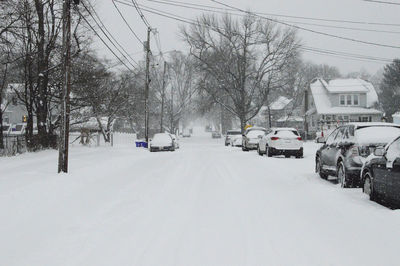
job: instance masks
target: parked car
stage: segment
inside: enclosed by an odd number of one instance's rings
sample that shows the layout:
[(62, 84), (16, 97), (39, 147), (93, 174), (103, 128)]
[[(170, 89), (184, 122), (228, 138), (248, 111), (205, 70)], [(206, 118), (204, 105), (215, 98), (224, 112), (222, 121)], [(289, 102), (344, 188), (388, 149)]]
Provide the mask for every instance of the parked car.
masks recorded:
[(226, 134), (225, 141), (225, 146), (231, 145), (233, 146), (235, 145), (232, 145), (231, 140), (232, 140), (234, 136), (240, 136), (240, 146), (241, 144), (241, 131), (239, 130), (228, 130)]
[(252, 127), (248, 129), (247, 129), (243, 135), (242, 138), (242, 149), (243, 151), (256, 150), (258, 149), (258, 146), (259, 140), (269, 132), (267, 129), (260, 127)]
[(221, 138), (221, 136), (220, 132), (214, 131), (213, 131), (211, 135), (212, 135), (212, 138)]
[(400, 207), (400, 136), (385, 147), (379, 147), (375, 149), (373, 156), (369, 156), (365, 163), (364, 163), (361, 175), (361, 179), (363, 186), (363, 192), (367, 194), (372, 201), (382, 201), (386, 202), (392, 206), (398, 208)]
[(175, 149), (179, 149), (180, 148), (179, 144), (179, 140), (178, 137), (174, 134), (170, 134), (172, 138), (174, 146)]
[(316, 171), (322, 178), (327, 179), (328, 175), (332, 175), (337, 177), (338, 181), (342, 187), (350, 187), (360, 185), (360, 174), (362, 166), (368, 156), (373, 153), (376, 147), (384, 146), (393, 139), (400, 134), (400, 125), (388, 123), (350, 123), (339, 127), (331, 133), (322, 147), (317, 151), (315, 160), (316, 162)]
[(150, 150), (150, 152), (159, 151), (174, 151), (175, 149), (174, 142), (171, 135), (168, 133), (156, 133), (153, 138), (150, 142), (149, 148)]
[(182, 137), (191, 137), (191, 134), (189, 129), (184, 129), (182, 133)]
[(270, 133), (262, 137), (259, 141), (258, 150), (258, 154), (261, 155), (265, 154), (269, 157), (276, 155), (283, 155), (287, 158), (294, 155), (297, 159), (303, 157), (303, 142), (301, 137), (298, 131), (294, 128), (273, 128)]

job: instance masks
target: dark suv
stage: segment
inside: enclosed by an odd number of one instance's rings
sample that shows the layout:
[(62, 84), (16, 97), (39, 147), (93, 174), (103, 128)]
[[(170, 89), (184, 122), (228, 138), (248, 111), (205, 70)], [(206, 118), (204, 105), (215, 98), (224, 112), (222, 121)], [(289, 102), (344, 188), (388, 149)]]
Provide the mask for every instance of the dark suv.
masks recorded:
[(316, 171), (322, 178), (327, 179), (328, 175), (336, 176), (342, 187), (351, 187), (360, 185), (360, 171), (366, 157), (373, 153), (376, 147), (383, 146), (400, 134), (400, 125), (388, 123), (350, 123), (339, 127), (331, 133), (322, 147), (316, 152)]
[(391, 207), (400, 208), (400, 137), (399, 137), (385, 147), (380, 147), (375, 150), (374, 155), (368, 158), (364, 165), (361, 176), (363, 187), (363, 192), (369, 196), (370, 200), (377, 201), (383, 201), (391, 206)]

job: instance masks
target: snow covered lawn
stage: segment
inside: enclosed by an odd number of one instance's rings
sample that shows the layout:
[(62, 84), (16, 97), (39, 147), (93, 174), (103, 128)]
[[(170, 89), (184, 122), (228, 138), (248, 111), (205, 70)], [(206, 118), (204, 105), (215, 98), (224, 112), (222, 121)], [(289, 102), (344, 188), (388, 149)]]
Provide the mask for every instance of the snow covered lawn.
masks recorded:
[(341, 189), (332, 182), (321, 180), (314, 172), (314, 156), (317, 144), (305, 143), (305, 159), (259, 157), (256, 152), (243, 152), (238, 148), (224, 147), (222, 139), (214, 140), (209, 137), (193, 137), (181, 140), (181, 149), (175, 152), (152, 153), (132, 146), (108, 148), (71, 148), (69, 175), (57, 175), (57, 151), (49, 151), (22, 155), (16, 158), (0, 158), (0, 265), (85, 265), (164, 265), (201, 265), (399, 265), (400, 229), (400, 212), (390, 210), (368, 200), (359, 189)]

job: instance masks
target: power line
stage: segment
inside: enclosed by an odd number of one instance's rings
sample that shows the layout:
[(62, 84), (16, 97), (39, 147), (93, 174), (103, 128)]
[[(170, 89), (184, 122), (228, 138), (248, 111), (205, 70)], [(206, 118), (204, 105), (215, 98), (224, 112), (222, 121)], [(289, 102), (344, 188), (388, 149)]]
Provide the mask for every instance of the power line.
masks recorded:
[(113, 50), (104, 40), (94, 28), (89, 22), (86, 18), (86, 17), (82, 15), (82, 14), (78, 8), (76, 8), (76, 10), (79, 14), (81, 17), (91, 29), (101, 41), (114, 56), (125, 66), (128, 70), (133, 72), (133, 70), (124, 63), (121, 59)]
[[(385, 63), (391, 62), (391, 59), (373, 57), (357, 54), (353, 54), (345, 52), (340, 51), (328, 50), (324, 50), (320, 48), (302, 46), (304, 51), (317, 53), (319, 54), (323, 54), (331, 56), (335, 56), (339, 58), (349, 59), (361, 61), (369, 61)], [(162, 11), (152, 8), (147, 9), (141, 4), (142, 10), (154, 14), (171, 19), (181, 22), (196, 26), (201, 25), (212, 28), (210, 25), (201, 24), (197, 21), (195, 21), (173, 14), (168, 12)], [(115, 0), (116, 1), (126, 5), (131, 6), (131, 4), (129, 4)]]
[[(94, 8), (93, 7), (89, 1), (88, 0), (88, 4), (89, 6), (92, 10), (98, 20), (103, 27), (104, 29), (115, 42), (125, 53), (136, 65), (139, 65), (130, 55), (124, 48), (115, 38), (112, 34), (107, 28), (104, 24)], [(83, 2), (82, 3), (85, 8), (86, 8)], [(122, 56), (127, 59), (125, 56), (125, 55)], [(95, 21), (97, 25), (99, 24)], [(92, 15), (90, 14), (92, 17), (94, 19)], [(100, 27), (99, 27), (100, 29), (102, 28)]]
[[(148, 2), (152, 2), (176, 7), (180, 7), (188, 9), (211, 12), (222, 14), (227, 14), (237, 16), (242, 16), (240, 17), (246, 16), (243, 14), (234, 13), (230, 12), (227, 12), (227, 10), (237, 12), (236, 10), (230, 9), (216, 8), (211, 6), (178, 2), (180, 1), (157, 0), (147, 0)], [(321, 27), (330, 28), (350, 30), (357, 31), (374, 32), (383, 33), (400, 34), (400, 31), (381, 30), (373, 29), (360, 28), (341, 26), (331, 25), (312, 23), (293, 21), (281, 20), (281, 21), (289, 23), (304, 25), (308, 25)], [(266, 13), (254, 12), (256, 14), (264, 14)], [(294, 18), (296, 16), (283, 16), (288, 17)], [(268, 14), (272, 17), (274, 15)]]
[(138, 36), (129, 24), (118, 7), (115, 3), (114, 0), (112, 0), (112, 2), (114, 6), (117, 10), (119, 14), (122, 18), (125, 23), (128, 27), (130, 31), (141, 44), (144, 45), (144, 43)]
[(151, 29), (152, 27), (151, 28), (150, 24), (140, 9), (140, 8), (137, 3), (136, 0), (131, 0), (131, 1), (140, 17), (146, 26), (147, 27)]
[(263, 16), (258, 15), (229, 5), (216, 0), (211, 0), (211, 1), (219, 4), (225, 6), (235, 9), (242, 12), (246, 14), (253, 14), (258, 17), (261, 18), (290, 27), (304, 31), (310, 32), (312, 33), (321, 35), (338, 39), (370, 45), (389, 48), (400, 49), (400, 47), (398, 46), (391, 45), (372, 42), (360, 40), (352, 38), (336, 35), (324, 32), (314, 30), (295, 25), (284, 22), (274, 19)]
[(362, 1), (369, 2), (384, 4), (395, 5), (400, 5), (400, 3), (396, 2), (383, 1), (371, 0), (364, 0)]
[[(371, 22), (365, 21), (346, 20), (338, 19), (334, 19), (318, 18), (314, 17), (298, 16), (286, 15), (273, 13), (257, 12), (252, 12), (256, 14), (278, 17), (292, 18), (299, 19), (316, 21), (333, 22), (340, 23), (355, 24), (366, 25), (387, 26), (391, 26), (400, 27), (400, 24), (392, 23)], [(180, 1), (168, 0), (163, 0), (161, 1), (180, 4), (184, 4), (193, 6), (202, 7), (220, 10), (223, 11), (236, 11), (237, 13), (237, 10), (232, 8), (224, 8), (207, 5), (201, 4), (188, 3)], [(156, 2), (158, 1), (152, 0), (146, 0), (152, 2)]]

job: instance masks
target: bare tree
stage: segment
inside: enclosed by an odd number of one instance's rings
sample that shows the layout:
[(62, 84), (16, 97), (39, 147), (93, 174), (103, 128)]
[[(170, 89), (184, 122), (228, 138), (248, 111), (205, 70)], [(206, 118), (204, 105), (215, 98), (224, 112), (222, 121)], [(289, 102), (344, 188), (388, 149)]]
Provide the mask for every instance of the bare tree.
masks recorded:
[[(248, 121), (256, 115), (266, 100), (270, 92), (280, 87), (286, 82), (285, 77), (281, 72), (290, 61), (289, 59), (297, 56), (299, 44), (294, 29), (280, 28), (272, 22), (264, 21), (249, 14), (238, 21), (227, 14), (221, 18), (207, 14), (197, 19), (197, 23), (181, 30), (184, 39), (190, 47), (190, 54), (197, 59), (198, 68), (206, 74), (201, 88), (213, 96), (216, 102), (223, 104), (226, 109), (240, 119), (242, 131)], [(229, 98), (228, 104), (224, 104), (222, 100), (225, 96)]]

